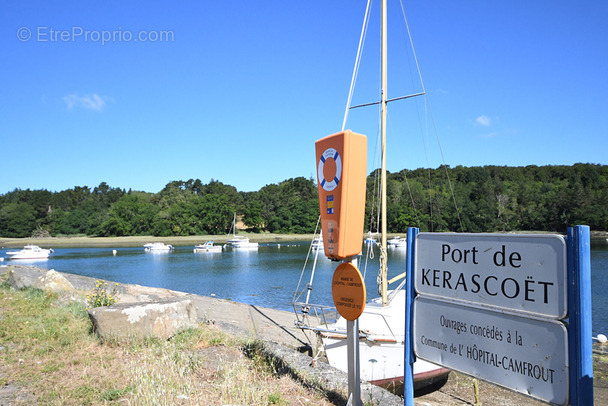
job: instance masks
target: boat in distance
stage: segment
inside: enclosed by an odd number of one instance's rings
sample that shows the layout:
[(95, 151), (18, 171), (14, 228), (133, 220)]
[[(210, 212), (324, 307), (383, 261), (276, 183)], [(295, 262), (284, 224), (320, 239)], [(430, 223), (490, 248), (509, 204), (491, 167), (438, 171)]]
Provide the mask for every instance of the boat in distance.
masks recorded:
[(35, 245), (26, 245), (22, 250), (18, 251), (12, 251), (6, 252), (10, 260), (16, 260), (23, 259), (27, 260), (36, 259), (47, 259), (52, 252), (55, 252), (51, 249), (45, 249)]
[(172, 245), (168, 244), (167, 245), (161, 242), (156, 242), (154, 243), (148, 243), (144, 245), (144, 247), (145, 251), (154, 252), (166, 252), (171, 251), (175, 248)]
[(223, 246), (227, 248), (248, 249), (257, 249), (259, 245), (258, 243), (250, 242), (249, 238), (242, 236), (236, 234), (236, 212), (234, 215), (232, 224), (228, 234), (229, 237), (232, 231), (232, 237), (227, 239), (226, 244)]
[(249, 238), (243, 237), (242, 237), (235, 240), (232, 240), (231, 244), (228, 245), (232, 247), (232, 248), (239, 249), (257, 249), (260, 245), (256, 242), (250, 242)]
[(214, 245), (214, 241), (207, 241), (203, 244), (199, 244), (194, 247), (194, 251), (195, 253), (202, 252), (209, 252), (211, 253), (222, 252), (222, 247), (218, 245)]
[(388, 247), (394, 247), (392, 248), (399, 247), (406, 247), (407, 245), (407, 239), (404, 237), (397, 236), (387, 241)]

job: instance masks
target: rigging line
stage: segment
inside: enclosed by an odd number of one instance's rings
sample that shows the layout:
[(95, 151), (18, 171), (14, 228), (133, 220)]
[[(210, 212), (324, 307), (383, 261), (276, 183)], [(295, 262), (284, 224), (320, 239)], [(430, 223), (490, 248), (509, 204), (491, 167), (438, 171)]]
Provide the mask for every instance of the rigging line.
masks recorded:
[[(453, 201), (455, 206), (458, 219), (461, 229), (464, 232), (465, 231), (461, 220), (460, 213), (456, 200), (452, 183), (451, 182), (447, 168), (443, 151), (437, 130), (428, 95), (426, 97), (426, 103), (429, 113), (442, 159), (443, 164), (448, 182)], [(424, 93), (426, 94), (426, 90), (422, 76), (417, 55), (413, 41), (409, 24), (407, 18), (402, 0), (400, 0), (401, 9), (408, 33), (413, 54), (419, 75), (422, 88)]]
[[(424, 95), (425, 95), (425, 92), (421, 92), (413, 94), (398, 97), (386, 100), (386, 103), (392, 102), (419, 96)], [(383, 103), (380, 101), (376, 102), (372, 102), (353, 106), (349, 107), (349, 109), (354, 109), (362, 107), (366, 107), (374, 105), (377, 105)]]
[[(294, 294), (292, 302), (296, 302), (301, 296), (304, 292), (304, 290), (300, 291), (302, 292), (297, 292), (299, 291), (301, 282), (305, 272), (308, 260), (309, 257), (312, 249), (312, 242), (311, 244), (308, 251), (302, 271)], [(313, 236), (313, 240), (317, 233), (321, 217), (319, 215)]]
[[(379, 211), (380, 201), (379, 197), (381, 185), (379, 179), (379, 168), (374, 169), (373, 187), (371, 196), (370, 211), (370, 222), (369, 229), (370, 233), (374, 224), (374, 216), (375, 218), (375, 232), (377, 233), (379, 229), (380, 219), (380, 209)], [(375, 167), (379, 159), (381, 147), (381, 137), (379, 136), (381, 129), (379, 119), (376, 136), (377, 141), (376, 144), (376, 151), (374, 155), (373, 167)], [(363, 274), (365, 279), (369, 259), (374, 260), (374, 254), (373, 247), (367, 251)], [(380, 114), (379, 110), (378, 114)]]
[(414, 44), (412, 38), (410, 27), (407, 18), (402, 0), (400, 0), (400, 3), (404, 20), (406, 25), (406, 27), (410, 41), (409, 41), (411, 45), (413, 55), (422, 87), (423, 93), (426, 93), (426, 89), (424, 83), (417, 55)]
[(349, 109), (351, 103), (357, 76), (358, 74), (362, 52), (362, 50), (366, 37), (372, 0), (368, 0), (363, 24), (359, 42), (355, 64), (353, 71), (347, 104), (344, 116), (342, 127), (342, 131), (345, 130)]
[[(412, 207), (414, 211), (414, 215), (416, 219), (416, 223), (419, 228), (421, 224), (416, 207), (412, 191), (409, 182), (407, 175), (407, 172), (404, 172), (404, 177), (408, 192), (412, 205)], [(387, 120), (390, 126), (392, 131), (394, 130), (392, 119), (392, 117), (388, 111), (387, 112)]]

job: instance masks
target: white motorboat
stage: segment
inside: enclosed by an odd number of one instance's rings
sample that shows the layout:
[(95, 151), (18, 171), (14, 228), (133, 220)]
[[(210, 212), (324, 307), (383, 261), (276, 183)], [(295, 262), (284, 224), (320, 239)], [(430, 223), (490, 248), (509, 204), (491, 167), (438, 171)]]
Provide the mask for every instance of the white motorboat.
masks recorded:
[(144, 247), (145, 251), (154, 252), (168, 252), (173, 250), (174, 248), (172, 245), (168, 244), (167, 245), (161, 242), (156, 242), (154, 243), (148, 243), (144, 245)]
[(405, 247), (407, 246), (407, 239), (404, 237), (397, 236), (387, 241), (388, 248)]
[(195, 253), (200, 252), (206, 252), (213, 253), (220, 252), (222, 251), (222, 247), (218, 245), (214, 245), (214, 241), (207, 241), (203, 244), (199, 244), (194, 247), (194, 251)]
[(22, 260), (43, 259), (47, 259), (54, 251), (51, 249), (43, 249), (38, 246), (34, 245), (26, 245), (22, 250), (18, 251), (12, 251), (6, 252), (10, 260)]

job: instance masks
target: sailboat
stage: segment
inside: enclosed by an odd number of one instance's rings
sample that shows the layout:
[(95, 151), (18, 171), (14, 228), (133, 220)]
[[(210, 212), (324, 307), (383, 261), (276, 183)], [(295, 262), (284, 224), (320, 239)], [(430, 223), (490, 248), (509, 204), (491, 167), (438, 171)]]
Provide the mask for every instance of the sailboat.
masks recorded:
[[(395, 290), (389, 291), (387, 285), (405, 277), (405, 273), (388, 281), (387, 264), (387, 198), (386, 159), (386, 125), (387, 103), (393, 100), (387, 100), (387, 13), (386, 0), (382, 0), (382, 22), (381, 99), (379, 103), (381, 107), (380, 127), (381, 139), (381, 200), (380, 219), (381, 229), (379, 233), (380, 260), (379, 289), (381, 296), (368, 302), (358, 321), (359, 328), (360, 376), (362, 380), (399, 392), (403, 387), (404, 376), (405, 306), (405, 291), (401, 288), (403, 284)], [(297, 317), (296, 324), (303, 330), (313, 331), (321, 338), (322, 346), (320, 352), (324, 351), (330, 365), (344, 371), (348, 371), (347, 341), (347, 321), (340, 316), (335, 322), (330, 322), (329, 308), (325, 306), (312, 305), (308, 303), (311, 287), (309, 283), (306, 303), (297, 303), (294, 297), (294, 307)], [(449, 370), (423, 360), (416, 360), (414, 364), (414, 388), (419, 388), (447, 378)], [(403, 99), (424, 94), (420, 93), (395, 99)], [(320, 325), (312, 326), (313, 320), (320, 320)], [(369, 5), (366, 14), (366, 22), (369, 11)], [(400, 244), (405, 240), (398, 239)]]
[(234, 213), (233, 222), (231, 228), (229, 231), (228, 236), (230, 236), (230, 231), (232, 231), (232, 237), (228, 237), (225, 247), (228, 247), (242, 249), (257, 249), (259, 245), (257, 242), (250, 242), (249, 238), (244, 237), (236, 234), (236, 213)]

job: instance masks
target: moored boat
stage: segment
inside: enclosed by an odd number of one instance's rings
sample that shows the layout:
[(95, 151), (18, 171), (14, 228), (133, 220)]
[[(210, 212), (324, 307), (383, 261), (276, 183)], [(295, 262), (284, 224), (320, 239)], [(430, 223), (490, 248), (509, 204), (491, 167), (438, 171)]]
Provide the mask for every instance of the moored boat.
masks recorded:
[(377, 239), (378, 233), (376, 232), (371, 232), (371, 230), (368, 234), (368, 236), (365, 240), (365, 244), (371, 245), (375, 245), (377, 243)]
[(194, 247), (194, 251), (195, 253), (200, 252), (220, 252), (222, 251), (222, 247), (218, 245), (216, 246), (213, 241), (207, 241), (203, 244), (199, 244)]
[(257, 249), (260, 245), (256, 242), (250, 242), (249, 238), (242, 238), (237, 241), (233, 242), (232, 242), (231, 246), (236, 249)]
[(229, 235), (232, 230), (232, 237), (227, 239), (225, 247), (229, 247), (239, 249), (258, 249), (259, 244), (254, 242), (250, 242), (249, 238), (242, 236), (236, 234), (236, 212), (233, 217), (233, 221)]
[(319, 236), (313, 238), (312, 243), (312, 249), (314, 250), (318, 250), (323, 251), (324, 249), (322, 233), (320, 233)]
[(174, 248), (173, 246), (169, 244), (165, 244), (161, 242), (157, 242), (153, 243), (148, 243), (144, 245), (144, 247), (145, 251), (164, 252), (172, 251)]
[(387, 241), (388, 248), (389, 247), (395, 248), (398, 247), (406, 247), (407, 245), (407, 239), (404, 237), (397, 236)]
[(6, 253), (9, 257), (10, 260), (15, 260), (24, 259), (28, 260), (35, 259), (47, 259), (54, 251), (51, 249), (45, 249), (35, 245), (26, 245), (22, 250), (18, 251), (10, 251)]

